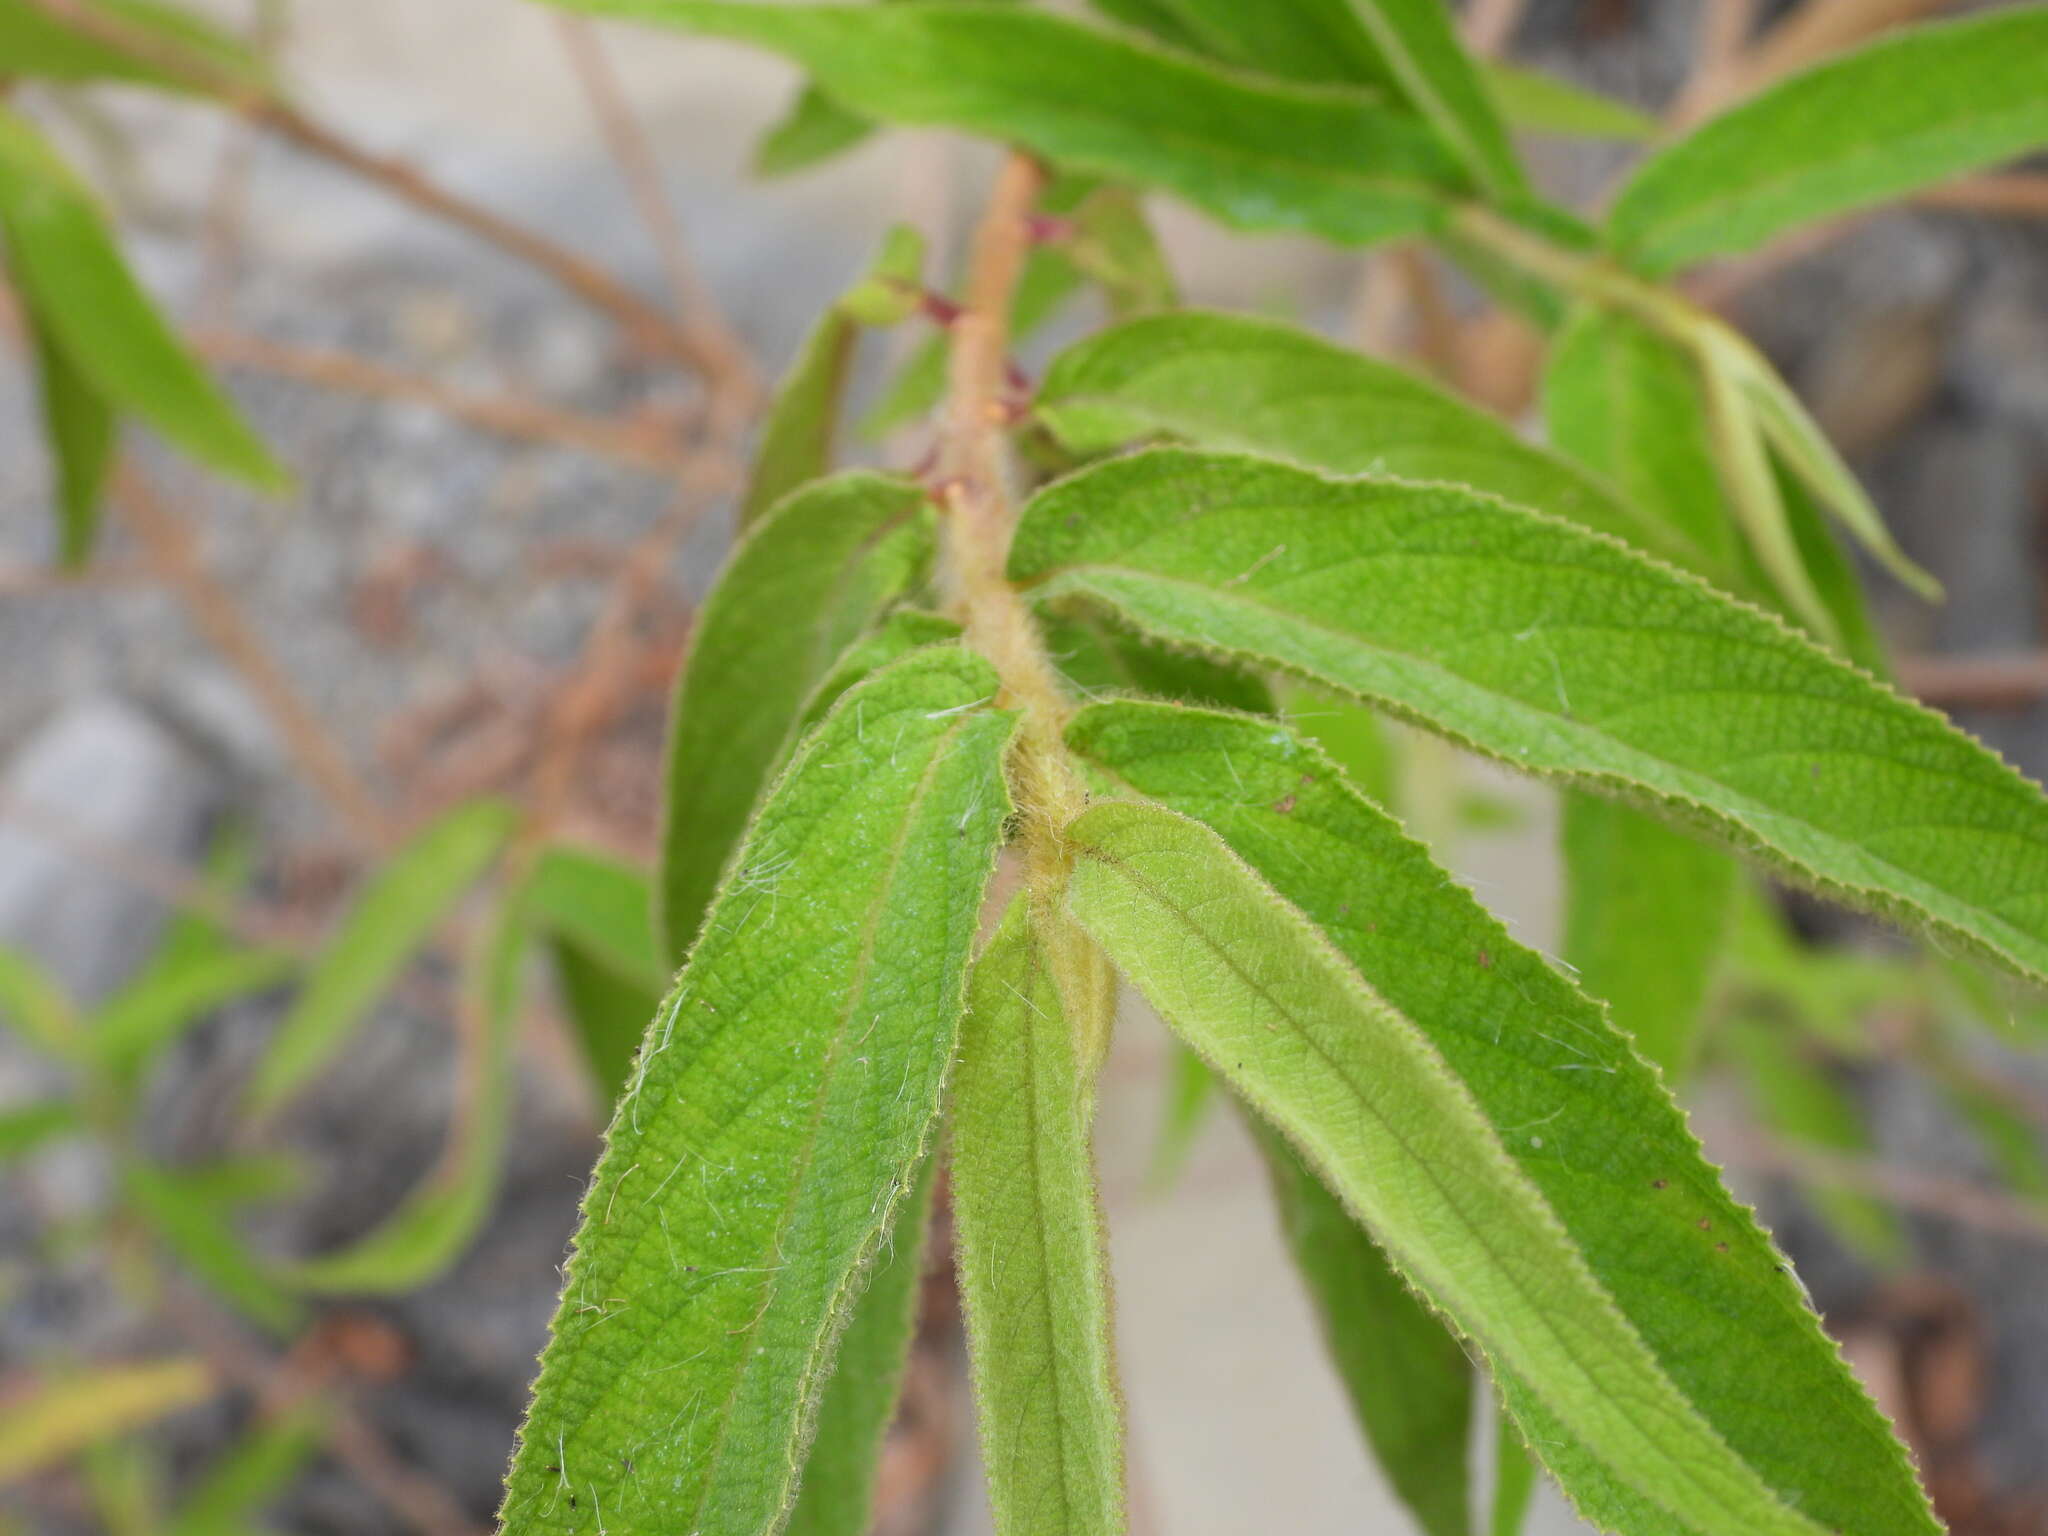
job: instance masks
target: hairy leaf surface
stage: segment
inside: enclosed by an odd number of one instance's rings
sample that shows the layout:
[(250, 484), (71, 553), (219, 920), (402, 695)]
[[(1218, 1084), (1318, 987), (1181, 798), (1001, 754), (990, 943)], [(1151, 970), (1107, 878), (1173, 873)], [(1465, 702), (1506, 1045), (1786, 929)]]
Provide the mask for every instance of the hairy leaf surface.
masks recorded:
[(1904, 30), (1772, 86), (1654, 155), (1637, 170), (1613, 206), (1608, 229), (1622, 253), (1648, 270), (1661, 273), (1707, 257), (1749, 250), (1792, 227), (1884, 201), (1935, 181), (2027, 152), (2048, 141), (2048, 92), (2040, 62), (2048, 53), (2048, 8), (2024, 5), (1965, 20)]
[(959, 1270), (995, 1527), (1000, 1536), (1060, 1536), (1081, 1530), (1110, 1536), (1125, 1529), (1121, 1406), (1114, 1378), (1107, 1269), (1088, 1127), (1092, 1063), (1085, 1066), (1076, 1047), (1079, 1025), (1029, 897), (1018, 897), (974, 967), (955, 1086), (952, 1174)]
[[(1352, 967), (1369, 992), (1408, 1021), (1469, 1095), (1495, 1144), (1531, 1186), (1525, 1197), (1554, 1215), (1589, 1273), (1687, 1401), (1782, 1498), (1846, 1530), (1919, 1530), (1918, 1497), (1900, 1453), (1747, 1211), (1729, 1198), (1663, 1087), (1593, 1002), (1509, 933), (1390, 819), (1361, 798), (1322, 751), (1265, 721), (1153, 704), (1113, 701), (1081, 711), (1067, 733), (1077, 753), (1111, 790), (1150, 796), (1210, 827)], [(1500, 1377), (1525, 1432), (1588, 1512), (1603, 1508), (1598, 1460), (1577, 1431), (1564, 1432), (1550, 1382)], [(1431, 1289), (1468, 1331), (1473, 1324)], [(1295, 1126), (1280, 1122), (1310, 1152)]]
[(1051, 365), (1037, 398), (1036, 413), (1071, 449), (1092, 454), (1147, 435), (1172, 434), (1200, 447), (1244, 449), (1339, 474), (1376, 473), (1470, 485), (1554, 513), (1694, 564), (1694, 529), (1670, 530), (1643, 515), (1592, 473), (1520, 439), (1508, 425), (1403, 370), (1283, 324), (1236, 315), (1178, 312), (1113, 326), (1068, 348)]
[(657, 1015), (607, 1137), (510, 1483), (504, 1517), (509, 1533), (668, 1530), (751, 1536), (777, 1528), (795, 1497), (802, 1448), (848, 1312), (931, 1143), (942, 1081), (954, 1046), (968, 954), (1007, 803), (999, 767), (1011, 719), (982, 707), (997, 691), (993, 671), (965, 653), (936, 648), (914, 654), (846, 695), (769, 795), (677, 984)]
[(868, 472), (849, 472), (810, 485), (782, 502), (740, 544), (698, 615), (695, 635), (677, 687), (668, 751), (664, 845), (658, 890), (659, 926), (671, 965), (679, 963), (698, 933), (706, 906), (810, 692), (846, 646), (921, 577), (932, 557), (934, 521), (923, 491), (914, 484)]
[(121, 410), (134, 414), (201, 463), (265, 489), (280, 490), (289, 480), (213, 380), (193, 359), (130, 275), (89, 191), (25, 120), (0, 106), (0, 232), (4, 232), (9, 269), (48, 344), (60, 350), (82, 382)]
[(248, 1113), (259, 1118), (274, 1112), (303, 1088), (340, 1049), (455, 902), (489, 867), (513, 829), (517, 811), (504, 801), (480, 800), (455, 808), (418, 833), (369, 879), (340, 927), (308, 969), (300, 991), (253, 1076), (245, 1099)]
[(1242, 655), (1382, 704), (1512, 765), (1648, 804), (1763, 854), (1844, 900), (1926, 923), (2035, 978), (2048, 976), (2048, 805), (2038, 788), (1944, 721), (1821, 651), (1774, 619), (1613, 542), (1524, 509), (1455, 488), (1366, 480), (1343, 482), (1256, 460), (1163, 451), (1112, 462), (1049, 487), (1029, 505), (1012, 550), (1010, 575), (1049, 596), (1088, 595), (1166, 641)]
[(807, 67), (827, 93), (856, 111), (894, 122), (947, 126), (1020, 144), (1065, 167), (1166, 189), (1239, 229), (1302, 230), (1345, 242), (1366, 242), (1433, 228), (1465, 178), (1458, 163), (1422, 122), (1374, 97), (1244, 77), (1032, 8), (949, 3), (859, 6), (726, 4), (718, 0), (555, 0), (572, 9), (659, 22), (766, 47)]
[(1282, 1231), (1316, 1309), (1326, 1346), (1383, 1474), (1428, 1536), (1463, 1536), (1470, 1528), (1467, 1451), (1474, 1394), (1474, 1366), (1442, 1320), (1409, 1287), (1357, 1222), (1282, 1136), (1254, 1117), (1253, 1128), (1266, 1164)]

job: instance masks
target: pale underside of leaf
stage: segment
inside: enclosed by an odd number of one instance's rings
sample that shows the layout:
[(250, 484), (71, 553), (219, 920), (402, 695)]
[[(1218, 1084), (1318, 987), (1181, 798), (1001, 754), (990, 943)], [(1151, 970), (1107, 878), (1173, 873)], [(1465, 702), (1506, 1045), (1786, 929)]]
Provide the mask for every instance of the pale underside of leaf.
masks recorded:
[(1235, 858), (1212, 830), (1162, 809), (1118, 803), (1093, 807), (1068, 828), (1078, 858), (1069, 895), (1073, 911), (1168, 1022), (1282, 1130), (1408, 1274), (1489, 1356), (1566, 1425), (1612, 1481), (1703, 1532), (1816, 1534), (1825, 1529), (1777, 1497), (1678, 1390), (1600, 1285), (1539, 1190), (1517, 1166), (1477, 1104), (1417, 1028), (1372, 992), (1302, 915)]
[[(1133, 700), (1094, 705), (1075, 716), (1067, 738), (1104, 793), (1149, 796), (1211, 828), (1339, 951), (1368, 987), (1421, 1031), (1479, 1105), (1509, 1154), (1558, 1218), (1593, 1274), (1686, 1397), (1787, 1501), (1848, 1529), (1916, 1530), (1925, 1520), (1902, 1455), (1748, 1212), (1729, 1198), (1665, 1090), (1590, 999), (1509, 933), (1389, 818), (1361, 798), (1325, 754), (1270, 721)], [(1601, 1508), (1599, 1465), (1504, 1376), (1524, 1428), (1585, 1508)]]
[(1087, 1123), (1092, 1065), (1082, 1060), (1076, 1011), (1069, 1008), (1043, 928), (1064, 918), (1031, 912), (1029, 897), (1019, 897), (975, 965), (955, 1087), (952, 1173), (962, 1289), (992, 1506), (999, 1536), (1062, 1536), (1068, 1532), (1114, 1533), (1124, 1528), (1122, 1418), (1112, 1359), (1107, 1271)]

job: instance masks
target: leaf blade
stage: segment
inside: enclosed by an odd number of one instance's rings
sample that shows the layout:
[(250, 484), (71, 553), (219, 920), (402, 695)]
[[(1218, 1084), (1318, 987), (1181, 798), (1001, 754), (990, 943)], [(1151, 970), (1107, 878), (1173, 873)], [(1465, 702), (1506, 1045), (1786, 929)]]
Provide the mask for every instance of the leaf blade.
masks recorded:
[[(1376, 997), (1414, 1024), (1474, 1099), (1533, 1190), (1526, 1197), (1554, 1213), (1603, 1290), (1679, 1389), (1770, 1485), (1842, 1530), (1927, 1529), (1905, 1459), (1747, 1210), (1731, 1199), (1664, 1089), (1590, 999), (1511, 935), (1389, 818), (1362, 799), (1323, 752), (1265, 721), (1121, 700), (1084, 709), (1067, 730), (1075, 754), (1123, 794), (1145, 796), (1210, 829), (1340, 956)], [(1641, 1500), (1603, 1500), (1606, 1475), (1579, 1435), (1495, 1357), (1496, 1375), (1524, 1432), (1595, 1521), (1628, 1527)]]
[(960, 1279), (991, 1499), (998, 1536), (1057, 1536), (1080, 1529), (1112, 1536), (1125, 1528), (1121, 1404), (1114, 1376), (1102, 1227), (1088, 1131), (1090, 1070), (1077, 1049), (1077, 1024), (1043, 925), (1059, 919), (1029, 911), (1029, 898), (1019, 897), (974, 967), (955, 1083), (953, 1181)]
[(1009, 717), (980, 707), (995, 694), (993, 672), (966, 654), (935, 649), (914, 654), (847, 695), (771, 793), (681, 977), (654, 1022), (585, 1203), (584, 1224), (511, 1477), (503, 1518), (511, 1533), (629, 1527), (755, 1533), (776, 1524), (794, 1496), (802, 1438), (851, 1295), (929, 1147), (979, 905), (1007, 805), (999, 767), (1012, 728)]
[(25, 120), (0, 106), (0, 229), (4, 229), (11, 270), (39, 326), (85, 382), (109, 402), (146, 422), (176, 446), (208, 466), (266, 491), (282, 491), (290, 481), (223, 391), (194, 359), (131, 276), (88, 191)]
[(1434, 227), (1463, 178), (1459, 166), (1422, 124), (1373, 98), (1244, 78), (1034, 9), (980, 4), (764, 7), (716, 0), (555, 0), (576, 10), (670, 24), (772, 49), (810, 69), (822, 90), (857, 112), (895, 122), (945, 126), (1018, 143), (1065, 167), (1169, 190), (1237, 228), (1310, 230), (1336, 240), (1364, 243)]
[(1828, 656), (1775, 620), (1623, 547), (1540, 515), (1458, 490), (1385, 481), (1334, 481), (1255, 460), (1158, 451), (1093, 468), (1041, 493), (1024, 514), (1009, 573), (1049, 597), (1087, 595), (1171, 643), (1235, 653), (1381, 704), (1512, 766), (1641, 803), (1713, 832), (1843, 900), (1932, 927), (2028, 976), (2048, 976), (2048, 805), (2034, 786), (1942, 719)]
[(2025, 5), (1981, 17), (1906, 29), (1788, 79), (1705, 124), (1640, 165), (1613, 205), (1608, 231), (1624, 254), (1657, 274), (1712, 256), (1739, 253), (1799, 224), (1867, 206), (1948, 176), (2017, 155), (2048, 141), (2048, 93), (2040, 85), (2039, 59), (2048, 54), (2048, 11)]
[(1685, 1528), (1713, 1532), (1819, 1533), (1824, 1527), (1796, 1511), (1729, 1447), (1675, 1385), (1593, 1275), (1548, 1203), (1509, 1155), (1464, 1087), (1411, 1022), (1375, 996), (1302, 915), (1234, 857), (1214, 831), (1160, 808), (1115, 801), (1091, 808), (1068, 827), (1077, 860), (1070, 890), (1071, 909), (1166, 1019), (1289, 1137), (1416, 1282), (1485, 1349), (1511, 1392), (1549, 1410), (1607, 1477), (1665, 1516), (1665, 1528), (1634, 1517), (1624, 1529)]

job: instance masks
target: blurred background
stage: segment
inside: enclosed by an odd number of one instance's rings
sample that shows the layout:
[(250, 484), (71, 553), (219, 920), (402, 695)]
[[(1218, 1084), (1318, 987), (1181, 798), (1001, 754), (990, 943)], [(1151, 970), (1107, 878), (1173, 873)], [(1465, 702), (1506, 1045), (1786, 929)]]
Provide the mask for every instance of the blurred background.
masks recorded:
[[(819, 171), (763, 181), (750, 163), (799, 82), (758, 55), (649, 31), (572, 23), (516, 0), (220, 0), (199, 8), (271, 51), (319, 140), (211, 106), (117, 85), (12, 92), (110, 201), (131, 262), (298, 480), (283, 500), (241, 493), (136, 437), (99, 557), (79, 576), (54, 572), (49, 472), (17, 322), (0, 373), (0, 942), (82, 1018), (116, 1003), (198, 925), (288, 957), (316, 952), (392, 848), (477, 796), (505, 796), (557, 839), (643, 863), (653, 847), (666, 690), (726, 545), (750, 412), (820, 310), (862, 271), (891, 222), (917, 225), (944, 264), (973, 215), (991, 155), (947, 137), (886, 133)], [(252, 1128), (239, 1097), (293, 995), (280, 974), (189, 1001), (137, 1087), (131, 1152), (167, 1179), (138, 1187), (98, 1140), (38, 1137), (0, 1172), (0, 1531), (452, 1532), (487, 1529), (605, 1110), (543, 966), (515, 1021), (513, 1132), (475, 1240), (425, 1285), (276, 1297), (270, 1268), (348, 1247), (399, 1209), (477, 1111), (480, 1034), (462, 1001), (466, 911), (420, 948), (291, 1112)], [(1858, 1368), (1912, 1441), (1956, 1531), (2048, 1532), (2048, 1072), (2015, 1005), (1928, 984), (1928, 962), (1883, 934), (1798, 904), (1793, 924), (1828, 962), (1788, 975), (1758, 946), (1740, 955), (1716, 1008), (1799, 1026), (1789, 1061), (1722, 1060), (1693, 1105), (1711, 1152), (1779, 1234)], [(2048, 179), (2018, 171), (1708, 272), (1703, 293), (1763, 344), (1867, 479), (1909, 554), (1947, 584), (1941, 609), (1872, 583), (1902, 680), (2040, 778), (2048, 771), (2048, 657), (2041, 628), (2048, 473)], [(1140, 1533), (1408, 1530), (1369, 1462), (1273, 1223), (1258, 1159), (1228, 1114), (1209, 1117), (1164, 1177), (1165, 1036), (1137, 1011), (1121, 1027), (1098, 1122)], [(1903, 19), (1971, 8), (1932, 1), (1473, 0), (1464, 19), (1481, 45), (1663, 116), (1696, 117), (1778, 72)], [(1231, 237), (1161, 202), (1155, 222), (1190, 302), (1283, 315), (1415, 364), (1517, 418), (1529, 408), (1534, 340), (1421, 256)], [(984, 1530), (955, 1313), (939, 1273), (881, 1487), (880, 1529), (898, 1533)], [(1527, 943), (1555, 952), (1554, 816), (1545, 791), (1466, 763), (1451, 860)], [(1553, 138), (1530, 143), (1545, 182), (1589, 203), (1634, 146)], [(18, 1116), (61, 1076), (15, 1018), (0, 1030), (0, 1113)], [(418, 194), (421, 187), (544, 238), (596, 277), (580, 290)], [(922, 335), (871, 338), (854, 391), (871, 402)], [(681, 350), (714, 367), (678, 367), (674, 331), (620, 323), (619, 293), (683, 319)], [(1084, 297), (1033, 339), (1025, 365), (1101, 318)], [(908, 466), (924, 451), (915, 423), (846, 452)], [(247, 1496), (194, 1503), (229, 1469)], [(1531, 1529), (1575, 1528), (1546, 1502)]]

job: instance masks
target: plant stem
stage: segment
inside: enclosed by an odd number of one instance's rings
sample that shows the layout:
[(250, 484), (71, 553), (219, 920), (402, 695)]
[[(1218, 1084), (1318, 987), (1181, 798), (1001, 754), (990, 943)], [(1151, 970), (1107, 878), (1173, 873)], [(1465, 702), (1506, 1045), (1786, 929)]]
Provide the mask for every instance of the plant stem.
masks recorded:
[(1677, 294), (1630, 273), (1605, 256), (1573, 250), (1546, 239), (1479, 203), (1466, 203), (1453, 213), (1451, 227), (1470, 242), (1526, 273), (1578, 297), (1592, 299), (1635, 316), (1654, 329), (1690, 347), (1703, 317)]
[(1010, 414), (1004, 398), (1010, 304), (1031, 242), (1031, 212), (1046, 179), (1039, 164), (1014, 152), (1001, 169), (973, 241), (964, 307), (950, 328), (949, 390), (939, 449), (939, 493), (948, 513), (947, 561), (954, 606), (966, 626), (968, 642), (996, 667), (1006, 702), (1024, 715), (1011, 770), (1023, 823), (1027, 882), (1042, 897), (1064, 873), (1059, 831), (1086, 800), (1063, 749), (1061, 734), (1068, 707), (1032, 614), (1004, 575), (1017, 511), (1011, 494), (1004, 430)]

